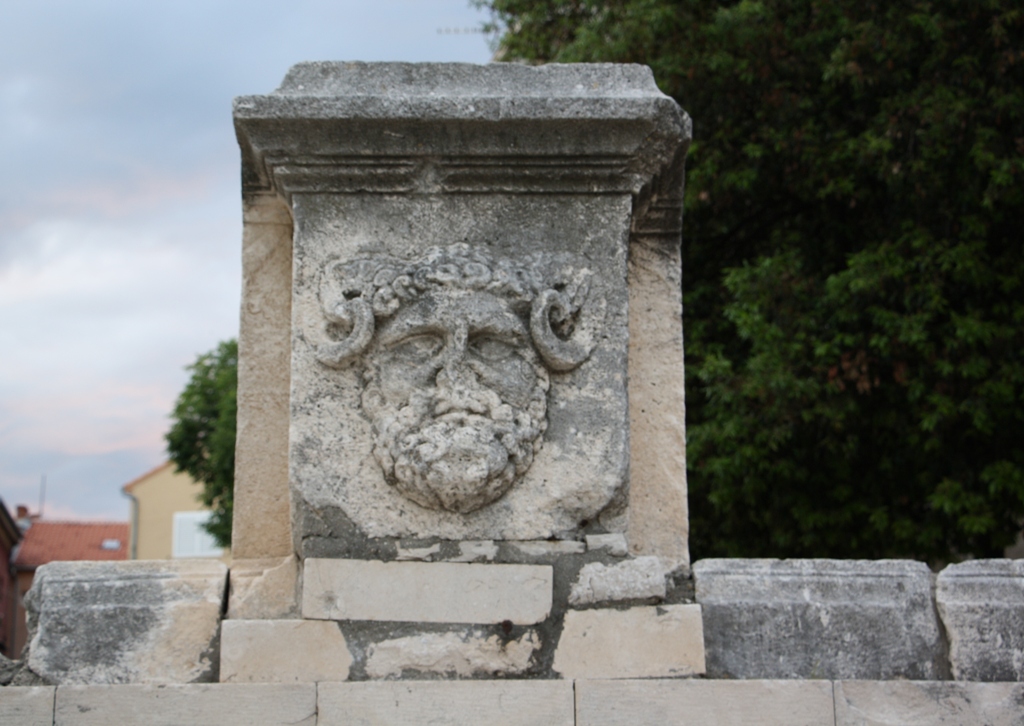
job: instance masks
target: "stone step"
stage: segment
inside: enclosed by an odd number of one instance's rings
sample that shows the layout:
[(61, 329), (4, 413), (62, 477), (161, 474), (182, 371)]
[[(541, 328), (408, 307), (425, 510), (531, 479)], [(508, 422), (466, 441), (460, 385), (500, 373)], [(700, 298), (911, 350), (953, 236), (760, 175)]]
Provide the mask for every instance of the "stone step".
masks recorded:
[(328, 682), (301, 684), (200, 684), (173, 686), (117, 685), (0, 688), (0, 723), (25, 725), (52, 724), (59, 726), (180, 724), (222, 726), (237, 724), (294, 724), (326, 726), (377, 724), (396, 726), (441, 723), (451, 726), (573, 726), (704, 726), (711, 723), (741, 726), (861, 726), (865, 724), (951, 726), (1018, 726), (1024, 722), (1024, 682), (761, 680), (648, 679), (508, 680)]

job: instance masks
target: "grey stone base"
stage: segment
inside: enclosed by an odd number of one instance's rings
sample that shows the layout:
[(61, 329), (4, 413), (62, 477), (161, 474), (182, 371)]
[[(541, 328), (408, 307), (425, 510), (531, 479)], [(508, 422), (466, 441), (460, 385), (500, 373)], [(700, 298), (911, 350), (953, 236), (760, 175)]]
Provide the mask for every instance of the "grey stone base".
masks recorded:
[(483, 681), (427, 681), (283, 684), (202, 684), (175, 686), (77, 686), (0, 688), (0, 723), (25, 724), (145, 726), (179, 724), (219, 726), (291, 724), (333, 726), (366, 723), (406, 726), (440, 722), (450, 726), (574, 726), (703, 726), (707, 724), (757, 724), (761, 726), (860, 726), (866, 724), (952, 726), (1010, 726), (1024, 724), (1024, 684), (905, 681), (623, 679), (543, 681), (513, 680)]
[(693, 564), (696, 600), (702, 606), (708, 677), (742, 679), (772, 678), (897, 680), (948, 680), (988, 682), (1024, 681), (1024, 561), (999, 559), (971, 561), (948, 566), (936, 576), (922, 563), (905, 560), (860, 561), (822, 560), (708, 559)]

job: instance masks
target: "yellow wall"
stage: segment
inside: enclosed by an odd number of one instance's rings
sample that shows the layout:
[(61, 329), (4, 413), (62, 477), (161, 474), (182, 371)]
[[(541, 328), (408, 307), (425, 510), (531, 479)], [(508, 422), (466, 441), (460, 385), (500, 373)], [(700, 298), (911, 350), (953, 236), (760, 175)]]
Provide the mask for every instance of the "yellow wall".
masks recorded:
[(173, 519), (174, 512), (197, 511), (206, 509), (198, 499), (202, 486), (185, 473), (176, 473), (173, 465), (168, 464), (144, 476), (129, 485), (130, 492), (138, 501), (138, 510), (136, 552), (136, 559), (170, 559), (172, 555)]

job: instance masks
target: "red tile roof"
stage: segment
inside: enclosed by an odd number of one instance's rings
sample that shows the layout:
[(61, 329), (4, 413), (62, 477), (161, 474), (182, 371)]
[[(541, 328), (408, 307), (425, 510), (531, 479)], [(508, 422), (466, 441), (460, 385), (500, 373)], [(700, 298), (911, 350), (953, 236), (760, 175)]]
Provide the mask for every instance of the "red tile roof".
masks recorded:
[[(129, 524), (116, 522), (63, 522), (35, 521), (26, 532), (13, 564), (17, 569), (26, 570), (57, 560), (126, 560), (128, 555)], [(119, 549), (104, 549), (103, 542), (113, 540), (119, 541)]]

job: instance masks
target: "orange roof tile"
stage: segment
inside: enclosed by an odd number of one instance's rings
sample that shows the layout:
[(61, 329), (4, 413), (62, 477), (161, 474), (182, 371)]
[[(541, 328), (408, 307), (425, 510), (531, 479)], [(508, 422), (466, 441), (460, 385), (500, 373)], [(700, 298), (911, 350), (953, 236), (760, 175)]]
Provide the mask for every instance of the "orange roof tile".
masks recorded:
[[(32, 569), (52, 561), (63, 560), (126, 560), (128, 555), (129, 524), (117, 522), (63, 522), (35, 521), (26, 532), (13, 564), (18, 569)], [(101, 545), (108, 540), (116, 540), (120, 543), (118, 549), (106, 549)]]

